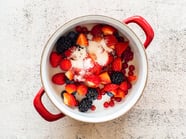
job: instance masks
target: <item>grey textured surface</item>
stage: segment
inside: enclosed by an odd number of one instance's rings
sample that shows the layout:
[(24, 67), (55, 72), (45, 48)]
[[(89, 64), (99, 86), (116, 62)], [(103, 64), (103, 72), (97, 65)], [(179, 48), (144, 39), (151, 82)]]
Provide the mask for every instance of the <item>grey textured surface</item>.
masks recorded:
[[(0, 42), (1, 46), (0, 57), (0, 133), (0, 139), (114, 139), (186, 139), (186, 44), (186, 0), (171, 0), (167, 1), (163, 0), (143, 0), (139, 1), (133, 0), (95, 0), (91, 1), (83, 0), (20, 0), (15, 2), (11, 0), (0, 0)], [(39, 68), (40, 58), (44, 45), (51, 34), (60, 26), (71, 19), (86, 14), (100, 14), (110, 16), (119, 20), (122, 20), (133, 15), (141, 15), (151, 24), (155, 32), (155, 38), (147, 50), (147, 54), (149, 61), (149, 76), (147, 86), (142, 97), (135, 107), (127, 114), (115, 120), (106, 123), (94, 124), (79, 122), (68, 117), (62, 119), (52, 123), (44, 121), (38, 114), (33, 107), (32, 102), (34, 97), (41, 86)], [(47, 97), (44, 97), (44, 102), (49, 109), (54, 112), (58, 112), (55, 108), (49, 101)], [(131, 24), (131, 26), (143, 41), (144, 36), (141, 30), (136, 26)]]

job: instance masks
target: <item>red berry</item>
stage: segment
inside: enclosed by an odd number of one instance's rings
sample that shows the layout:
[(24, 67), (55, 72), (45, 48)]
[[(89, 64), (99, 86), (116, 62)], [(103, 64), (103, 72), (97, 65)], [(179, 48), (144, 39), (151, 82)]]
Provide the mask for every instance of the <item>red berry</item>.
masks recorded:
[(97, 110), (96, 109), (96, 106), (94, 105), (92, 105), (90, 109), (93, 111)]
[(104, 102), (103, 106), (106, 108), (110, 107), (109, 106), (109, 103), (108, 102)]
[(133, 71), (130, 70), (128, 73), (129, 77), (130, 76), (134, 75)]
[(134, 71), (135, 70), (135, 66), (134, 65), (130, 65), (129, 68), (130, 71)]
[(82, 31), (82, 30), (81, 26), (76, 26), (75, 28), (76, 32), (81, 33)]
[(59, 54), (55, 52), (52, 52), (50, 56), (50, 63), (52, 67), (57, 67), (59, 64), (62, 58), (63, 57)]
[(68, 71), (71, 67), (72, 65), (70, 60), (68, 59), (62, 59), (60, 64), (60, 68), (65, 71)]
[(126, 92), (125, 90), (125, 95), (129, 94), (128, 93), (128, 89)]
[(88, 30), (87, 27), (82, 27), (81, 29), (82, 33), (87, 34), (90, 32)]
[(128, 66), (128, 64), (127, 63), (123, 63), (122, 66), (125, 70)]
[(102, 99), (102, 95), (99, 93), (97, 97), (98, 100), (101, 100)]
[(113, 100), (112, 99), (109, 103), (109, 106), (113, 107), (115, 104)]
[(132, 88), (132, 84), (130, 82), (126, 82), (129, 83), (127, 85), (129, 90), (130, 89)]
[[(121, 102), (122, 98), (118, 97), (115, 97), (115, 101), (117, 102)], [(125, 95), (126, 95), (126, 94), (125, 93)]]
[(128, 89), (128, 85), (127, 81), (125, 81), (120, 84), (120, 89), (124, 91), (127, 91)]
[(102, 25), (100, 24), (95, 25), (91, 30), (90, 33), (94, 36), (101, 36), (102, 34)]
[(65, 82), (65, 74), (63, 73), (59, 73), (55, 74), (52, 78), (52, 82), (59, 85), (63, 85)]

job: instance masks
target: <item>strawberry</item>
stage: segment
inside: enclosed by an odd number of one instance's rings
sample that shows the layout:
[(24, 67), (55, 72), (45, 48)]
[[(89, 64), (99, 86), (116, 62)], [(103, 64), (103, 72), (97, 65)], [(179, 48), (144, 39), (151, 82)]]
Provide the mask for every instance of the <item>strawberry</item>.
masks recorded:
[(120, 43), (116, 43), (115, 46), (116, 55), (120, 57), (124, 51), (125, 51), (129, 44), (129, 42), (118, 42)]
[(77, 39), (76, 44), (82, 46), (88, 46), (88, 40), (85, 34), (81, 33), (80, 33)]
[(108, 60), (105, 66), (111, 64), (113, 62), (114, 58), (112, 54), (108, 54)]
[(106, 25), (102, 27), (102, 31), (104, 35), (110, 35), (114, 34), (117, 30), (113, 27), (108, 25)]
[(99, 76), (101, 80), (102, 85), (103, 84), (106, 84), (111, 83), (111, 80), (109, 75), (108, 72), (104, 72), (99, 75)]
[(92, 73), (92, 74), (96, 74), (96, 75), (100, 74), (100, 73), (102, 69), (102, 68), (98, 63), (94, 63), (94, 66), (88, 71)]
[(116, 90), (119, 86), (116, 84), (107, 84), (104, 86), (104, 90), (110, 92)]
[(83, 84), (80, 84), (77, 88), (77, 93), (80, 95), (85, 96), (87, 93), (88, 87)]
[(52, 67), (57, 67), (59, 64), (62, 58), (63, 57), (59, 54), (55, 52), (52, 52), (50, 56), (50, 63)]
[(122, 63), (121, 58), (117, 57), (119, 58), (114, 59), (113, 63), (112, 64), (112, 70), (115, 71), (121, 71), (122, 67)]
[(60, 67), (62, 70), (67, 71), (71, 68), (72, 65), (70, 60), (68, 59), (62, 59), (60, 63)]
[(124, 98), (125, 96), (125, 91), (121, 90), (122, 89), (117, 89), (117, 93), (113, 96), (119, 98), (117, 97), (121, 98)]
[(92, 41), (99, 42), (102, 40), (102, 37), (98, 36), (93, 36)]
[(70, 80), (72, 80), (74, 77), (74, 73), (70, 70), (68, 70), (65, 74), (66, 77)]
[(67, 84), (65, 87), (66, 92), (68, 92), (70, 94), (74, 92), (76, 92), (77, 88), (78, 87), (74, 84)]
[(128, 89), (128, 85), (127, 81), (125, 81), (120, 84), (120, 89), (124, 91), (127, 91)]
[(52, 81), (52, 82), (59, 85), (63, 85), (65, 82), (65, 77), (64, 73), (58, 73), (54, 75), (53, 74)]
[(128, 75), (128, 80), (131, 81), (135, 81), (137, 78), (137, 76), (133, 75), (129, 76)]
[(78, 105), (77, 104), (77, 102), (74, 96), (75, 95), (70, 94), (66, 92), (64, 93), (63, 94), (63, 100), (65, 104), (71, 107)]
[(92, 74), (90, 75), (86, 75), (85, 78), (86, 81), (85, 82), (88, 87), (94, 87), (94, 88), (99, 86), (99, 85), (101, 81), (99, 77), (99, 76)]
[(115, 44), (118, 43), (118, 42), (117, 38), (113, 35), (106, 35), (105, 37), (104, 35), (104, 39), (107, 46), (113, 49), (115, 48)]
[(94, 26), (93, 27), (90, 32), (93, 36), (102, 36), (102, 25), (100, 24), (98, 24)]

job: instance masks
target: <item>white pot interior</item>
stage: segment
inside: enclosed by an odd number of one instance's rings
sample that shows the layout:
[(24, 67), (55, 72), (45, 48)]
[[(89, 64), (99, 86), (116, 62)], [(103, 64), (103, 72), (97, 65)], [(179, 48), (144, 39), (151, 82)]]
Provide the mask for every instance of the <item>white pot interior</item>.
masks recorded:
[[(85, 16), (74, 19), (68, 22), (58, 29), (51, 37), (46, 45), (42, 55), (41, 64), (41, 79), (44, 87), (47, 94), (50, 99), (58, 109), (66, 115), (78, 120), (86, 122), (94, 122), (92, 123), (102, 122), (114, 119), (124, 114), (131, 109), (138, 100), (142, 93), (146, 83), (147, 77), (147, 61), (145, 51), (142, 44), (133, 31), (121, 22), (111, 18), (103, 16), (99, 16)], [(135, 64), (136, 70), (137, 80), (134, 84), (132, 88), (129, 92), (125, 99), (115, 105), (114, 107), (106, 109), (103, 106), (104, 99), (94, 101), (93, 104), (96, 105), (96, 110), (92, 112), (92, 111), (84, 113), (80, 112), (77, 108), (73, 109), (64, 104), (60, 95), (62, 90), (63, 90), (63, 86), (55, 85), (51, 82), (51, 78), (54, 73), (61, 72), (59, 68), (54, 70), (50, 65), (49, 60), (50, 53), (53, 49), (56, 42), (61, 35), (64, 34), (70, 30), (72, 30), (75, 26), (85, 24), (89, 24), (92, 23), (99, 23), (108, 24), (114, 27), (129, 40), (131, 48), (134, 53), (134, 58), (133, 63)]]

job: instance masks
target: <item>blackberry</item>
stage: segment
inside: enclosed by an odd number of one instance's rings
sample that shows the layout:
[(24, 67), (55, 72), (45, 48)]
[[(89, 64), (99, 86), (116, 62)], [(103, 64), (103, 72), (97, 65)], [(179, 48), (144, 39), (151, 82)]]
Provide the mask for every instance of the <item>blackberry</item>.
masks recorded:
[(111, 82), (115, 84), (119, 84), (118, 85), (122, 83), (120, 82), (124, 82), (122, 81), (126, 80), (126, 78), (122, 72), (114, 71), (113, 73), (112, 71), (110, 78), (111, 78)]
[(87, 98), (83, 98), (79, 103), (78, 107), (80, 112), (85, 112), (89, 110), (91, 108), (92, 104), (92, 100), (91, 100)]
[(71, 39), (67, 37), (61, 36), (63, 37), (60, 37), (56, 43), (56, 51), (61, 54), (66, 50), (70, 48), (72, 45)]
[(97, 89), (93, 88), (88, 88), (88, 93), (87, 91), (86, 97), (91, 100), (93, 100), (97, 99), (98, 93)]
[(67, 35), (66, 37), (70, 39), (71, 40), (71, 44), (74, 45), (75, 45), (77, 40), (78, 35), (79, 34), (73, 31), (70, 31)]

